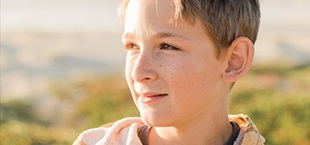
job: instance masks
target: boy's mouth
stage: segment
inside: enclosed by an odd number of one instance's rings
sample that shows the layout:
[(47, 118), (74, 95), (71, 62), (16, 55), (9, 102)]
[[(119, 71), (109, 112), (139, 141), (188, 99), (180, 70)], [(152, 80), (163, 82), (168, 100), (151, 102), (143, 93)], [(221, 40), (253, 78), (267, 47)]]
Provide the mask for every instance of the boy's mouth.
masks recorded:
[(151, 93), (147, 93), (145, 94), (139, 94), (139, 99), (138, 97), (139, 102), (144, 103), (144, 104), (151, 103), (163, 98), (169, 94), (159, 94)]

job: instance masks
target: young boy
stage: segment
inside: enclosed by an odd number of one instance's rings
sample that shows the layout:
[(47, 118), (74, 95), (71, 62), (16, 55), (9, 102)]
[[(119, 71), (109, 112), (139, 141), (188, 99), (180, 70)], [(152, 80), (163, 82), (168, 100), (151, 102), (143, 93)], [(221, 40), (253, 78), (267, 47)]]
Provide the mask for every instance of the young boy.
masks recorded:
[(253, 43), (255, 42), (258, 30), (260, 18), (259, 2), (254, 0), (138, 0), (123, 0), (120, 7), (120, 16), (126, 26), (122, 39), (127, 52), (126, 63), (126, 78), (134, 101), (140, 113), (141, 118), (126, 118), (109, 125), (84, 131), (73, 144), (122, 145), (222, 145), (257, 145), (264, 144), (264, 138), (260, 135), (252, 121), (245, 115), (228, 115), (228, 95), (233, 84), (248, 72), (252, 62), (254, 51)]

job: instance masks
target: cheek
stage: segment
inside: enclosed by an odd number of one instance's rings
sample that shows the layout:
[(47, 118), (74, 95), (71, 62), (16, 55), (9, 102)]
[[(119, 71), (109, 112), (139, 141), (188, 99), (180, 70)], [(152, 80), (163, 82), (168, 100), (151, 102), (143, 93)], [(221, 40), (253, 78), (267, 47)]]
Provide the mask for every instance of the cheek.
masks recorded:
[(136, 57), (135, 57), (131, 54), (129, 53), (131, 52), (127, 52), (126, 56), (125, 65), (125, 76), (127, 81), (131, 79), (132, 79), (131, 76), (133, 70), (134, 64)]
[(133, 68), (132, 63), (131, 63), (127, 60), (126, 59), (125, 70), (125, 76), (127, 84), (131, 92), (133, 93), (133, 82), (134, 84), (132, 77), (131, 78), (132, 68)]
[[(195, 71), (192, 66), (192, 63), (186, 60), (182, 59), (177, 59), (173, 61), (169, 61), (173, 63), (164, 63), (161, 65), (159, 65), (162, 73), (161, 75), (169, 86), (169, 89), (171, 89), (175, 91), (185, 91), (188, 87), (192, 85), (192, 80), (196, 78), (192, 78), (198, 76), (195, 76)], [(167, 61), (165, 62), (170, 62), (168, 61)]]
[(131, 93), (131, 98), (132, 96), (133, 101), (136, 105), (137, 107), (137, 101), (138, 99), (136, 93), (134, 89), (134, 81), (131, 76), (132, 68), (131, 64), (126, 62), (125, 71), (125, 76), (127, 84)]
[(132, 70), (130, 65), (126, 60), (125, 69), (125, 74), (126, 80), (129, 86), (130, 78), (131, 74), (130, 76), (131, 73), (131, 69)]
[(214, 86), (219, 82), (220, 76), (220, 70), (217, 65), (219, 65), (218, 64), (212, 61), (213, 62), (203, 59), (197, 59), (193, 58), (191, 59), (181, 60), (181, 59), (175, 62), (175, 64), (171, 64), (166, 66), (165, 72), (166, 80), (169, 85), (174, 91), (176, 93), (181, 94), (181, 92), (184, 94), (190, 94), (205, 93), (213, 89), (213, 85)]

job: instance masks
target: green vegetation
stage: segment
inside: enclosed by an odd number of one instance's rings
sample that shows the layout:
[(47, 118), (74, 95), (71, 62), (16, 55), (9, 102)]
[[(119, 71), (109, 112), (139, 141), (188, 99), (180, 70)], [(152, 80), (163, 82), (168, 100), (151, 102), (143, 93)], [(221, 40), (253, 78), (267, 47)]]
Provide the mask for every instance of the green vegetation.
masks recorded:
[[(88, 128), (100, 126), (106, 123), (114, 121), (127, 116), (138, 116), (138, 112), (131, 100), (131, 96), (127, 88), (124, 78), (119, 74), (115, 74), (99, 78), (87, 79), (80, 81), (63, 82), (60, 84), (51, 85), (50, 91), (54, 98), (47, 98), (55, 101), (57, 106), (51, 107), (53, 113), (45, 114), (42, 108), (35, 99), (23, 100), (14, 100), (1, 103), (0, 118), (0, 145), (15, 144), (34, 145), (71, 144), (75, 139), (79, 133)], [(261, 133), (266, 139), (268, 145), (303, 145), (310, 144), (310, 66), (298, 67), (277, 67), (273, 66), (267, 67), (263, 67), (255, 66), (248, 75), (236, 83), (231, 94), (230, 114), (244, 113), (251, 117), (259, 129)]]
[(284, 68), (272, 66), (274, 67), (266, 67), (252, 70), (247, 76), (237, 83), (232, 94), (231, 106), (230, 109), (231, 113), (243, 113), (249, 115), (266, 139), (268, 144), (273, 145), (303, 145), (310, 144), (310, 82), (310, 67)]

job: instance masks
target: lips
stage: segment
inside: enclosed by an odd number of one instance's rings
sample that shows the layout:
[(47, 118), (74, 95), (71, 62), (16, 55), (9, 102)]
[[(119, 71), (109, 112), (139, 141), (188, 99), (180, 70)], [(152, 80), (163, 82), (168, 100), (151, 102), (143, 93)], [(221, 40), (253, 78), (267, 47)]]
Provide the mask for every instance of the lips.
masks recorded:
[(166, 94), (159, 94), (151, 93), (148, 93), (144, 94), (140, 94), (138, 99), (139, 101), (140, 102), (145, 104), (147, 103), (151, 103), (163, 98), (168, 95)]

